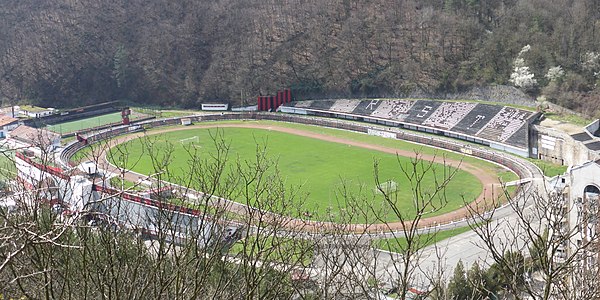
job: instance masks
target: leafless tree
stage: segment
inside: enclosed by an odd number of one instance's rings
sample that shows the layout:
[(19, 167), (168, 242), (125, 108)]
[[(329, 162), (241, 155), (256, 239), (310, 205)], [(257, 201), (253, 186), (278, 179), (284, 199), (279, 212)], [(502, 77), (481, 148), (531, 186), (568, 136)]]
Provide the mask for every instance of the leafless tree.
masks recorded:
[[(433, 229), (426, 234), (419, 230), (422, 226), (421, 221), (428, 216), (436, 214), (447, 205), (446, 188), (459, 169), (447, 166), (443, 157), (440, 158), (441, 163), (437, 162), (437, 158), (430, 161), (423, 160), (416, 152), (410, 163), (403, 165), (399, 162), (399, 171), (407, 180), (409, 186), (401, 187), (401, 192), (410, 194), (414, 204), (412, 210), (404, 211), (399, 208), (397, 193), (391, 193), (384, 188), (378, 176), (378, 165), (375, 163), (375, 177), (377, 186), (393, 216), (397, 218), (402, 224), (400, 230), (390, 228), (383, 218), (378, 221), (388, 227), (386, 231), (393, 232), (395, 237), (404, 237), (405, 244), (396, 239), (389, 240), (399, 251), (399, 262), (392, 264), (397, 274), (394, 278), (393, 286), (397, 289), (398, 294), (401, 299), (405, 299), (410, 288), (421, 283), (435, 287), (435, 282), (440, 280), (441, 274), (434, 274), (428, 273), (436, 270), (420, 270), (420, 260), (424, 246), (433, 243), (437, 231)], [(429, 185), (424, 177), (432, 174), (435, 181)], [(415, 273), (420, 271), (428, 275), (418, 279)], [(436, 250), (436, 255), (439, 262), (441, 253)], [(437, 272), (443, 272), (440, 268)]]
[[(456, 169), (423, 160), (418, 154), (408, 165), (399, 165), (399, 170), (411, 183), (400, 192), (411, 193), (415, 210), (409, 212), (399, 209), (397, 195), (380, 181), (376, 162), (374, 182), (378, 189), (364, 188), (359, 194), (351, 194), (343, 184), (339, 188), (339, 202), (332, 208), (341, 213), (323, 216), (306, 214), (301, 187), (289, 187), (279, 172), (276, 161), (270, 159), (268, 145), (257, 144), (255, 160), (245, 162), (233, 157), (220, 131), (215, 131), (213, 138), (216, 151), (208, 153), (186, 146), (187, 156), (188, 165), (182, 176), (170, 169), (174, 147), (160, 143), (160, 138), (143, 136), (143, 147), (153, 167), (152, 175), (144, 180), (152, 182), (152, 209), (128, 202), (142, 186), (125, 170), (140, 162), (127, 148), (127, 143), (112, 147), (111, 142), (97, 144), (84, 160), (91, 160), (104, 169), (104, 174), (88, 177), (98, 187), (97, 196), (76, 215), (66, 215), (41, 202), (45, 195), (23, 195), (21, 200), (37, 204), (28, 211), (20, 208), (15, 212), (1, 211), (3, 226), (0, 231), (2, 245), (0, 254), (3, 261), (0, 277), (6, 295), (33, 298), (85, 298), (89, 297), (140, 298), (326, 299), (372, 299), (381, 296), (381, 285), (394, 287), (400, 297), (404, 297), (417, 280), (418, 261), (424, 245), (432, 241), (434, 235), (420, 235), (417, 229), (422, 219), (446, 206), (444, 189), (454, 176)], [(389, 266), (380, 266), (380, 253), (373, 249), (376, 232), (392, 230), (389, 213), (403, 225), (395, 237), (403, 236), (407, 243), (390, 240), (400, 251)], [(174, 205), (196, 209), (195, 221), (173, 211)], [(421, 173), (432, 172), (439, 181), (430, 186), (425, 185)], [(427, 279), (440, 281), (440, 274), (427, 274)], [(104, 155), (115, 165), (105, 166)], [(380, 201), (365, 201), (360, 197), (370, 197)], [(119, 180), (109, 180), (112, 172)]]
[[(569, 215), (580, 209), (568, 204), (568, 191), (535, 182), (517, 194), (505, 187), (503, 194), (511, 213), (509, 217), (497, 218), (498, 210), (494, 210), (490, 213), (479, 213), (476, 209), (471, 210), (473, 216), (472, 229), (481, 237), (483, 249), (487, 250), (493, 263), (492, 267), (499, 271), (500, 277), (495, 279), (507, 297), (518, 299), (593, 299), (598, 297), (600, 292), (595, 284), (599, 274), (597, 266), (591, 267), (590, 262), (597, 260), (598, 253), (596, 247), (598, 240), (597, 235), (581, 237), (581, 225), (589, 221), (594, 224), (597, 213), (597, 205), (588, 209), (577, 217), (577, 226), (569, 226)], [(502, 204), (495, 202), (497, 207)]]

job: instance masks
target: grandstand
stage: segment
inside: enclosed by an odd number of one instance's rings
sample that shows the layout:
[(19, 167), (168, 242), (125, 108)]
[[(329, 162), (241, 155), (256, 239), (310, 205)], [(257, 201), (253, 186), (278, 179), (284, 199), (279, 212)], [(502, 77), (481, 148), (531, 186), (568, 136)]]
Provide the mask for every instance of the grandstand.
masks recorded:
[(350, 119), (385, 125), (393, 126), (447, 136), (481, 144), (527, 157), (531, 156), (529, 145), (529, 125), (538, 119), (539, 113), (506, 106), (469, 102), (449, 102), (429, 100), (406, 100), (402, 99), (388, 100), (377, 99), (359, 100), (343, 100), (314, 100), (293, 102), (285, 104), (280, 108), (280, 112)]
[(518, 130), (520, 129), (531, 112), (523, 111), (518, 109), (507, 107), (503, 107), (501, 111), (494, 116), (476, 135), (492, 140), (502, 141), (504, 142)]
[(454, 102), (446, 102), (441, 104), (439, 108), (432, 113), (430, 117), (423, 122), (423, 126), (424, 125), (430, 126), (438, 128), (449, 129), (453, 127), (469, 113), (477, 104), (472, 103)]
[[(379, 106), (381, 101), (379, 100), (363, 100), (365, 101), (360, 101), (359, 103), (352, 112), (353, 114), (358, 115), (370, 115), (377, 110), (378, 106)], [(316, 106), (314, 103), (320, 101), (316, 101), (312, 103), (314, 104), (310, 107), (314, 107)]]
[(313, 101), (311, 105), (311, 108), (317, 109), (328, 110), (335, 102), (336, 101), (324, 100), (322, 101)]
[(345, 113), (349, 113), (353, 111), (356, 107), (358, 104), (358, 102), (354, 100), (338, 100), (331, 106), (330, 110), (335, 111), (343, 112)]
[[(315, 101), (309, 100), (305, 101), (302, 101), (296, 102), (292, 105), (289, 106), (294, 106), (300, 108), (310, 108), (312, 104)], [(352, 101), (351, 99), (350, 101)]]
[(486, 125), (488, 121), (502, 109), (502, 106), (493, 105), (487, 104), (478, 104), (464, 117), (451, 129), (457, 132), (463, 133), (469, 135), (475, 135)]
[(382, 102), (378, 109), (371, 114), (373, 116), (388, 119), (404, 119), (408, 111), (414, 103), (414, 101), (400, 100), (393, 100), (387, 101)]

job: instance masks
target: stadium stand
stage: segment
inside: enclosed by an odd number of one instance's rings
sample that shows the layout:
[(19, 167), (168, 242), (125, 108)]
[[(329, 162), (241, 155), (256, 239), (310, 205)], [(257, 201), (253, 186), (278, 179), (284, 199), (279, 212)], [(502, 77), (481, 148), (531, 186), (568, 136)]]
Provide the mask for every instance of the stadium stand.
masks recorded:
[(572, 138), (577, 141), (583, 142), (587, 141), (592, 140), (592, 136), (591, 138), (586, 132), (582, 132), (580, 133), (579, 133), (571, 135)]
[(530, 117), (532, 113), (527, 111), (509, 107), (503, 107), (501, 111), (494, 116), (485, 127), (480, 130), (476, 135), (477, 136), (491, 140), (498, 141), (505, 141), (519, 129), (526, 121)]
[(310, 107), (310, 108), (322, 110), (330, 110), (335, 101), (331, 100), (320, 100), (316, 101), (313, 101)]
[(477, 105), (475, 103), (453, 102), (446, 102), (441, 104), (439, 108), (433, 112), (429, 118), (422, 123), (424, 125), (440, 128), (448, 129), (453, 127), (467, 114)]
[(586, 147), (591, 150), (596, 151), (600, 150), (600, 141), (596, 142), (585, 144)]
[(352, 112), (353, 114), (369, 116), (370, 115), (376, 110), (382, 101), (373, 99), (375, 100), (366, 100), (360, 101), (360, 102)]
[(527, 123), (525, 123), (514, 133), (508, 138), (505, 141), (507, 144), (514, 145), (524, 148), (528, 147), (528, 131), (529, 127)]
[(474, 135), (478, 133), (487, 123), (494, 116), (503, 108), (500, 106), (485, 104), (479, 104), (474, 108), (450, 130), (470, 135)]
[[(293, 102), (282, 107), (281, 111), (289, 113), (327, 117), (350, 119), (420, 131), (452, 137), (486, 145), (524, 156), (529, 156), (529, 125), (541, 114), (520, 109), (498, 105), (469, 102), (451, 102), (428, 100), (408, 100), (404, 99), (390, 100), (373, 99), (363, 100), (343, 100), (311, 101), (303, 104), (306, 101)], [(296, 109), (286, 109), (287, 105)]]
[(412, 106), (404, 120), (405, 121), (416, 124), (421, 124), (428, 118), (441, 106), (442, 102), (438, 101), (423, 100), (419, 100)]
[(411, 107), (412, 107), (415, 101), (405, 100), (385, 100), (387, 101), (382, 101), (378, 108), (370, 115), (372, 116), (382, 118), (403, 120)]
[(313, 102), (313, 100), (306, 100), (308, 101), (304, 101), (292, 102), (292, 106), (300, 108), (307, 108), (311, 106)]
[(355, 100), (353, 100), (341, 99), (341, 100), (334, 101), (336, 102), (331, 106), (330, 110), (340, 112), (346, 113), (350, 113), (356, 108), (359, 103)]

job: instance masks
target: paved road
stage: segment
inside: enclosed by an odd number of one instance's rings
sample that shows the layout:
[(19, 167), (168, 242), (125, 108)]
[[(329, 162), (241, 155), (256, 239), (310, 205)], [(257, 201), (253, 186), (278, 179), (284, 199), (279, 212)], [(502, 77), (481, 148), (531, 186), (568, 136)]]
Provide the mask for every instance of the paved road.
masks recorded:
[[(426, 274), (440, 274), (446, 281), (452, 276), (456, 264), (461, 260), (467, 270), (474, 262), (478, 262), (481, 266), (488, 266), (494, 262), (481, 238), (473, 230), (442, 241), (424, 249), (415, 265), (419, 267), (415, 275), (415, 284), (429, 282)], [(500, 248), (505, 247), (509, 249), (521, 251), (528, 249), (525, 243), (526, 238), (515, 232), (515, 224), (518, 224), (518, 219), (515, 215), (513, 207), (509, 206), (496, 212), (488, 228), (492, 228), (497, 232), (494, 238), (494, 245)], [(392, 283), (397, 281), (397, 270), (402, 269), (399, 254), (375, 250), (374, 255), (377, 261), (377, 275), (391, 287)], [(526, 214), (531, 214), (535, 209), (531, 197), (518, 197), (518, 205), (523, 206)], [(544, 179), (537, 179), (532, 182), (531, 193), (538, 189), (544, 192)]]

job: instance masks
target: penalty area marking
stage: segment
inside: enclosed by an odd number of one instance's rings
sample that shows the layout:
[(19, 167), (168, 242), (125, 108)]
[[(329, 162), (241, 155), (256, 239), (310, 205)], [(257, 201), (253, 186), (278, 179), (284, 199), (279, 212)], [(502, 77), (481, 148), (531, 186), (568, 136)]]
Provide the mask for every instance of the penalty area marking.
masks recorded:
[(193, 137), (182, 139), (178, 141), (183, 144), (184, 143), (191, 141), (199, 141), (199, 140), (198, 136), (193, 136)]

